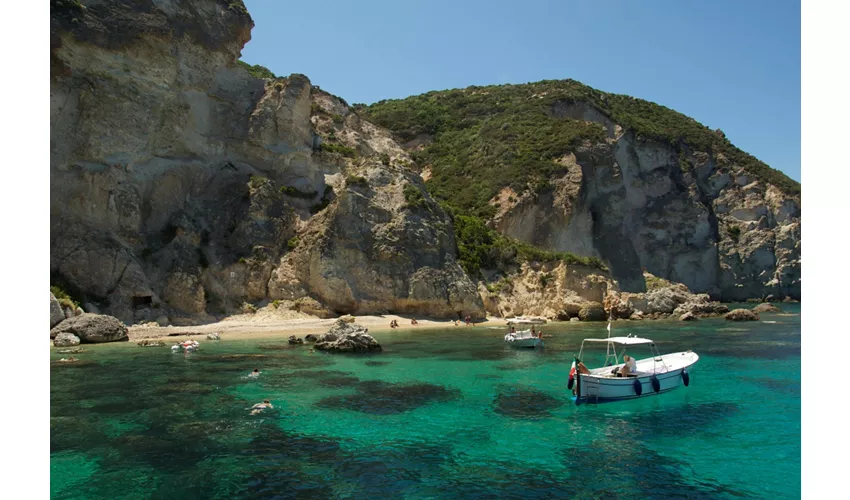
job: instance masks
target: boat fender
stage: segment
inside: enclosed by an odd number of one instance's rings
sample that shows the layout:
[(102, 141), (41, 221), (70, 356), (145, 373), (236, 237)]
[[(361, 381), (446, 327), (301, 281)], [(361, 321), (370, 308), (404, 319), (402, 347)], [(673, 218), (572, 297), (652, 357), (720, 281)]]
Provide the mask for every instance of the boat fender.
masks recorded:
[(686, 369), (682, 371), (682, 376), (683, 382), (685, 387), (689, 386), (689, 374)]
[(571, 390), (574, 384), (574, 380), (573, 376), (570, 376), (568, 380), (567, 388)]
[(654, 374), (651, 378), (651, 381), (652, 387), (655, 392), (659, 392), (660, 390), (660, 382)]
[(637, 379), (635, 379), (633, 383), (634, 390), (636, 394), (636, 395), (640, 396), (642, 393), (642, 386), (641, 382)]

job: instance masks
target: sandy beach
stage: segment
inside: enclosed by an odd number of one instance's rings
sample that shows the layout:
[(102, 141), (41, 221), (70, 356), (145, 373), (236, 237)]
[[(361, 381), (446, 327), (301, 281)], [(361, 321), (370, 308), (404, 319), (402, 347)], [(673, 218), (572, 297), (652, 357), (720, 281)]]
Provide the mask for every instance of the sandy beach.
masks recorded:
[[(324, 319), (290, 311), (270, 311), (262, 309), (255, 314), (242, 314), (229, 317), (217, 322), (198, 326), (170, 326), (162, 327), (151, 324), (135, 325), (128, 328), (128, 336), (131, 341), (146, 339), (185, 338), (202, 337), (214, 332), (219, 333), (223, 339), (236, 337), (242, 338), (303, 336), (312, 333), (325, 333), (339, 318)], [(355, 323), (367, 327), (370, 332), (390, 331), (390, 322), (397, 319), (400, 329), (419, 329), (452, 328), (454, 324), (453, 320), (416, 318), (418, 325), (410, 325), (411, 316), (387, 315), (374, 315), (354, 316)], [(486, 321), (476, 323), (476, 327), (506, 326), (505, 318), (488, 317)], [(456, 328), (469, 328), (462, 323)]]

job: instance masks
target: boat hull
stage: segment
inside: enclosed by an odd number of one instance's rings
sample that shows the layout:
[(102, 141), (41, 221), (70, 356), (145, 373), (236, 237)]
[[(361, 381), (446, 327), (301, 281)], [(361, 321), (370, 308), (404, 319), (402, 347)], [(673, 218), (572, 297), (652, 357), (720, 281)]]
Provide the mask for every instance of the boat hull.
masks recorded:
[(543, 342), (540, 338), (534, 337), (517, 338), (509, 334), (505, 336), (505, 342), (512, 347), (517, 348), (530, 348), (543, 347)]
[[(598, 372), (609, 372), (616, 367), (609, 367), (599, 370), (594, 370), (594, 374), (588, 375), (577, 374), (577, 381), (575, 395), (575, 404), (580, 405), (621, 401), (659, 395), (676, 389), (683, 385), (685, 377), (690, 375), (683, 375), (697, 362), (698, 357), (694, 352), (666, 354), (660, 358), (668, 362), (666, 367), (649, 368), (653, 358), (638, 361), (638, 377), (611, 377)], [(641, 384), (640, 392), (635, 386), (636, 379)], [(657, 391), (653, 381), (654, 377), (657, 381)]]

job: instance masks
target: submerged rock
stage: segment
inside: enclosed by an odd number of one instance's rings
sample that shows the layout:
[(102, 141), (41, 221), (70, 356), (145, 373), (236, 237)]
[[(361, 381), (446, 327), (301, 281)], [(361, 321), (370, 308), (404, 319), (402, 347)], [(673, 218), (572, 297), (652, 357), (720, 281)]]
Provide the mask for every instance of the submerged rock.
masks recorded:
[(75, 346), (80, 344), (80, 338), (72, 333), (66, 332), (61, 332), (56, 335), (53, 341), (54, 346), (61, 347), (68, 347)]
[(127, 336), (127, 327), (120, 321), (112, 316), (83, 313), (81, 315), (69, 318), (63, 321), (51, 330), (51, 338), (61, 333), (71, 333), (79, 337), (82, 343), (99, 343), (129, 340)]
[(288, 340), (289, 345), (299, 345), (304, 344), (304, 340), (295, 336), (296, 335), (291, 335)]
[(754, 312), (750, 310), (744, 309), (737, 309), (730, 312), (725, 315), (725, 319), (728, 321), (755, 321), (759, 320), (759, 315)]
[(328, 332), (318, 337), (316, 343), (315, 348), (321, 350), (345, 352), (359, 352), (382, 351), (380, 344), (368, 333), (368, 329), (362, 326), (347, 323), (342, 320), (338, 320), (331, 328)]
[(138, 346), (147, 347), (158, 347), (165, 346), (165, 343), (161, 341), (152, 340), (144, 339), (146, 340), (142, 340), (137, 343)]

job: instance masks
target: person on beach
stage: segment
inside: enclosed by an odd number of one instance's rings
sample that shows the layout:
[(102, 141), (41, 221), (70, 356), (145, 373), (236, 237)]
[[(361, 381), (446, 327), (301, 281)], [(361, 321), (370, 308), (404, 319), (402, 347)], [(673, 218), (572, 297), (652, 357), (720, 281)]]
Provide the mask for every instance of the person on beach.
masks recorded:
[(268, 408), (273, 410), (273, 406), (268, 399), (263, 401), (264, 402), (253, 405), (252, 410), (250, 414), (255, 415), (259, 413)]
[(255, 368), (249, 375), (251, 377), (258, 377), (260, 376), (260, 372), (259, 369)]
[(415, 326), (419, 324), (418, 323), (415, 319), (411, 319), (411, 325)]

